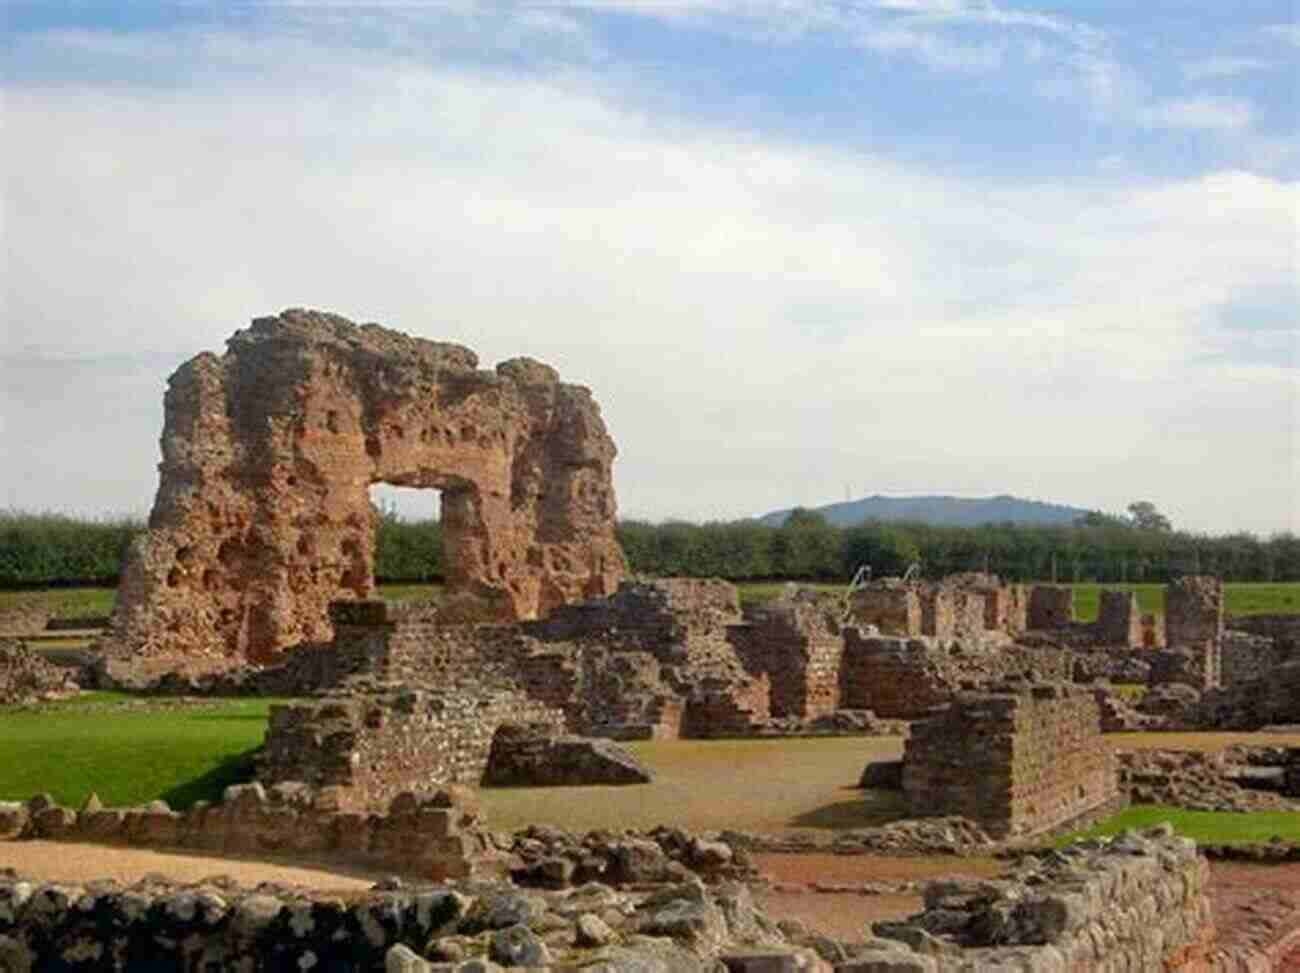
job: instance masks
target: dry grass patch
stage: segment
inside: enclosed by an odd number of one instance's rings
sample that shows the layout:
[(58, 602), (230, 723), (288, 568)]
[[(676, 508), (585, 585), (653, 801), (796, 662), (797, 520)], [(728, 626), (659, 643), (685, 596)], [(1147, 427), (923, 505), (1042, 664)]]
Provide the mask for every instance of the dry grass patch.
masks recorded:
[(830, 737), (774, 740), (668, 741), (633, 743), (626, 746), (655, 773), (655, 782), (645, 785), (588, 787), (483, 789), (480, 797), (493, 828), (511, 829), (534, 823), (560, 826), (572, 830), (650, 828), (661, 824), (699, 830), (730, 828), (763, 832), (790, 830), (822, 831), (866, 827), (904, 816), (900, 794), (858, 790), (856, 784), (866, 761), (901, 758), (902, 738)]

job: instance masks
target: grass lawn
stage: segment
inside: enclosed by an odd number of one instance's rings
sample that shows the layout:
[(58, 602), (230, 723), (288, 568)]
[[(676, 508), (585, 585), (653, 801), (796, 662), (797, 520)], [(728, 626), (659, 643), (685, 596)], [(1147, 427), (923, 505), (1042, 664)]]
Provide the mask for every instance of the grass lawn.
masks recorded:
[[(1225, 587), (1225, 609), (1230, 614), (1300, 614), (1300, 583), (1227, 583)], [(117, 592), (110, 588), (74, 588), (18, 591), (0, 591), (0, 609), (13, 602), (38, 598), (52, 603), (57, 617), (79, 617), (111, 614)], [(1164, 612), (1164, 586), (1159, 584), (1117, 584), (1078, 583), (1072, 585), (1075, 591), (1076, 616), (1082, 621), (1095, 621), (1100, 592), (1103, 588), (1135, 590), (1143, 612)], [(441, 583), (419, 584), (383, 584), (378, 586), (378, 596), (395, 600), (436, 598), (444, 590)], [(738, 585), (742, 605), (752, 604), (778, 597), (788, 582), (743, 582)], [(807, 584), (811, 588), (842, 595), (848, 587), (844, 582)]]
[(118, 694), (90, 693), (35, 711), (0, 710), (0, 800), (25, 800), (40, 792), (50, 792), (60, 803), (78, 807), (92, 791), (108, 805), (132, 805), (162, 798), (177, 810), (201, 799), (218, 799), (225, 786), (251, 778), (251, 752), (262, 743), (269, 708), (275, 699), (214, 700), (212, 708), (161, 710), (104, 709), (102, 704), (128, 698)]
[(1113, 835), (1128, 829), (1141, 829), (1167, 821), (1181, 834), (1206, 844), (1231, 844), (1266, 842), (1275, 837), (1291, 840), (1300, 840), (1300, 814), (1286, 811), (1230, 812), (1195, 811), (1156, 805), (1134, 805), (1090, 828), (1062, 837), (1057, 844), (1080, 838)]

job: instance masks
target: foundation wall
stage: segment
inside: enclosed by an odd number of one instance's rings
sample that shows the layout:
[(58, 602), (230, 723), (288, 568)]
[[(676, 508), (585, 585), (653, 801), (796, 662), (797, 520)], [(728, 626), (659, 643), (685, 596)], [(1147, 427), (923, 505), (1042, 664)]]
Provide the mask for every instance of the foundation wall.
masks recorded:
[(961, 815), (973, 819), (995, 836), (1023, 836), (1049, 830), (1120, 800), (1114, 758), (1101, 739), (1100, 713), (1092, 695), (1063, 684), (1042, 684), (1020, 693), (962, 694), (943, 713), (915, 725), (905, 748), (903, 785), (913, 815)]
[(258, 779), (268, 786), (295, 780), (313, 787), (339, 787), (340, 800), (350, 808), (380, 807), (399, 793), (412, 788), (423, 789), (454, 783), (478, 783), (485, 769), (493, 735), (504, 723), (537, 723), (551, 726), (557, 734), (564, 731), (563, 715), (550, 707), (511, 691), (475, 691), (467, 689), (436, 694), (411, 690), (392, 697), (353, 697), (313, 704), (272, 706)]
[(1182, 578), (1166, 586), (1165, 597), (1166, 634), (1168, 645), (1172, 648), (1220, 641), (1224, 631), (1223, 588), (1220, 579), (1207, 576), (1191, 576)]

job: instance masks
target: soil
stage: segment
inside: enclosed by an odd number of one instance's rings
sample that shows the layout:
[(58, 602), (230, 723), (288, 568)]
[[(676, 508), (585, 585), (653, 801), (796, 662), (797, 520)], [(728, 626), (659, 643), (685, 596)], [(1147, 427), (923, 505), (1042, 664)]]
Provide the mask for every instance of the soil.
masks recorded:
[(23, 840), (0, 842), (0, 868), (12, 868), (23, 876), (51, 881), (84, 881), (94, 878), (113, 878), (125, 883), (135, 882), (151, 873), (164, 875), (180, 881), (193, 882), (217, 875), (229, 876), (241, 884), (254, 885), (265, 881), (338, 892), (366, 891), (385, 874), (381, 872), (349, 868), (296, 858), (291, 862), (261, 856), (257, 860), (73, 843)]

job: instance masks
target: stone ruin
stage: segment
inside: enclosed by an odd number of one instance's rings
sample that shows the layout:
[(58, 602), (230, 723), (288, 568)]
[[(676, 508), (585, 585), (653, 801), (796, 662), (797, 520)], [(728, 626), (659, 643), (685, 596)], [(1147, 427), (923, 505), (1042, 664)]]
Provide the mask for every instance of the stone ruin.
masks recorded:
[(1090, 692), (1064, 683), (1008, 687), (1001, 692), (962, 693), (938, 715), (915, 723), (905, 746), (901, 782), (913, 816), (960, 815), (975, 821), (994, 837), (1025, 837), (1064, 826), (1088, 816), (1105, 816), (1123, 807), (1124, 799), (1118, 788), (1114, 755), (1102, 741), (1099, 709)]
[(50, 663), (16, 639), (0, 637), (0, 706), (44, 701), (76, 693), (79, 688), (68, 670)]
[(367, 491), (375, 483), (440, 490), (442, 502), (443, 565), (451, 600), (467, 619), (535, 618), (570, 600), (611, 593), (627, 567), (614, 535), (615, 503), (610, 470), (616, 451), (588, 389), (560, 382), (552, 367), (521, 357), (482, 371), (473, 351), (316, 311), (289, 310), (234, 333), (223, 356), (201, 353), (171, 375), (166, 393), (160, 483), (146, 534), (130, 549), (106, 649), (127, 654), (225, 657), (267, 663), (288, 646), (331, 638), (327, 606), (336, 599), (369, 597), (373, 589), (374, 512)]

